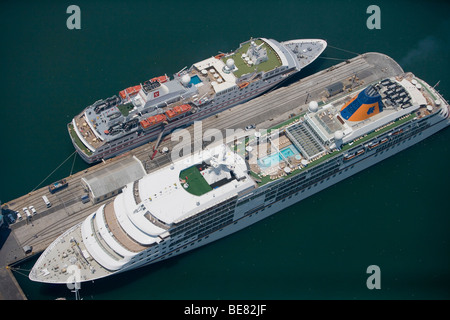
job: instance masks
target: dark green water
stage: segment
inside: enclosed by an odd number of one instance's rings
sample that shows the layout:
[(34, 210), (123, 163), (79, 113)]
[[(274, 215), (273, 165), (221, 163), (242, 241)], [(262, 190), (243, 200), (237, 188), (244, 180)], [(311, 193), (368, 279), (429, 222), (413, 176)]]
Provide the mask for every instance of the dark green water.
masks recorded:
[[(166, 73), (170, 75), (184, 67), (222, 51), (230, 51), (251, 36), (273, 38), (281, 41), (298, 38), (325, 38), (329, 45), (361, 53), (372, 51), (382, 52), (397, 60), (406, 71), (411, 71), (432, 85), (440, 80), (439, 91), (448, 99), (450, 95), (450, 6), (442, 1), (309, 1), (127, 1), (19, 1), (2, 1), (0, 7), (1, 41), (1, 105), (0, 112), (1, 170), (0, 199), (5, 203), (32, 190), (74, 151), (65, 126), (82, 108), (98, 99), (108, 97), (129, 86)], [(158, 264), (101, 281), (82, 285), (81, 296), (87, 299), (450, 299), (450, 221), (448, 205), (449, 184), (450, 128), (425, 141), (314, 196), (236, 234), (189, 253)], [(53, 299), (60, 296), (73, 297), (67, 288), (36, 284), (17, 274), (18, 280), (29, 299)], [(381, 290), (370, 290), (366, 288), (367, 267), (374, 264), (381, 268)], [(74, 3), (81, 8), (81, 30), (68, 30), (66, 8)], [(368, 30), (366, 8), (375, 3), (381, 8), (381, 30)], [(302, 76), (310, 75), (337, 62), (319, 58), (314, 64), (302, 71)], [(69, 175), (72, 164), (69, 160), (44, 184)], [(352, 58), (350, 54), (328, 47), (323, 57)], [(88, 167), (78, 158), (75, 163), (74, 172)]]

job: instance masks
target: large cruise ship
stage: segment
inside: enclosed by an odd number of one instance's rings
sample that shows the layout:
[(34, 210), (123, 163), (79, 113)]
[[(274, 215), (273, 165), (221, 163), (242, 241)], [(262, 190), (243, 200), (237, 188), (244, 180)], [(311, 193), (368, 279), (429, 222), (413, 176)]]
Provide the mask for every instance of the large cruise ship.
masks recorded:
[(88, 163), (94, 163), (120, 154), (163, 136), (178, 128), (190, 125), (196, 120), (200, 120), (251, 99), (273, 88), (311, 63), (325, 50), (327, 43), (322, 40), (293, 40), (280, 43), (274, 39), (256, 38), (243, 43), (233, 52), (226, 54), (222, 53), (194, 64), (189, 68), (184, 68), (175, 74), (172, 79), (165, 75), (153, 78), (141, 84), (130, 87), (109, 98), (100, 100), (87, 107), (68, 124), (68, 130), (74, 146), (81, 158)]
[(449, 106), (445, 99), (427, 83), (410, 73), (403, 74), (368, 84), (358, 91), (338, 93), (325, 103), (310, 102), (305, 113), (277, 130), (255, 130), (240, 137), (231, 144), (219, 143), (180, 159), (126, 186), (116, 198), (100, 207), (83, 221), (69, 229), (52, 243), (37, 260), (29, 276), (31, 280), (50, 283), (82, 282), (102, 278), (161, 261), (196, 248), (242, 229), (399, 152), (419, 142), (449, 125)]

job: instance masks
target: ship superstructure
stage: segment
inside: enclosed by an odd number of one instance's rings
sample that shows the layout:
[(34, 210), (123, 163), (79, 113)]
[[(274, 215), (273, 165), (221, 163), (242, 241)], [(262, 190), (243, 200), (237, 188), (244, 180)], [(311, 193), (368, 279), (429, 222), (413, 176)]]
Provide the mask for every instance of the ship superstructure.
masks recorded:
[(217, 55), (193, 64), (190, 68), (185, 68), (175, 74), (170, 78), (166, 75), (150, 79), (141, 84), (130, 87), (109, 98), (100, 100), (87, 107), (68, 124), (68, 130), (75, 148), (85, 162), (93, 163), (118, 155), (155, 139), (174, 130), (251, 99), (269, 90), (310, 64), (323, 52), (327, 44), (322, 40), (296, 40), (281, 42), (272, 39), (258, 38), (242, 43), (238, 49), (230, 53)]
[(180, 159), (126, 186), (114, 200), (103, 205), (81, 223), (73, 227), (53, 242), (37, 261), (30, 274), (31, 280), (52, 283), (66, 283), (75, 269), (79, 282), (93, 280), (158, 262), (198, 247), (242, 229), (415, 144), (449, 125), (449, 105), (436, 90), (410, 73), (371, 83), (364, 89), (338, 95), (326, 103), (311, 102), (306, 113), (278, 130), (252, 132), (232, 143), (211, 145), (201, 152)]

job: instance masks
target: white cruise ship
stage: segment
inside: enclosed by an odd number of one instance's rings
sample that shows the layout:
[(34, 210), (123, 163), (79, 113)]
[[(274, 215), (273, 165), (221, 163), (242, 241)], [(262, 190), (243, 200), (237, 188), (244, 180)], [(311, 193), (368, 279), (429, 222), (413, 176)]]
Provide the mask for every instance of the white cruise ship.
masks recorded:
[(430, 136), (449, 125), (449, 105), (439, 93), (426, 83), (409, 72), (373, 83), (358, 91), (339, 93), (325, 103), (310, 102), (308, 112), (281, 128), (270, 132), (260, 130), (251, 132), (231, 145), (224, 144), (212, 145), (191, 157), (182, 158), (126, 186), (114, 200), (104, 204), (81, 223), (73, 227), (58, 238), (42, 253), (29, 275), (30, 280), (51, 283), (82, 282), (102, 278), (161, 261), (196, 248), (242, 229), (403, 150)]
[(130, 87), (109, 98), (99, 100), (86, 108), (67, 125), (73, 145), (82, 159), (89, 163), (95, 163), (126, 152), (175, 130), (249, 100), (275, 87), (313, 62), (325, 49), (327, 45), (325, 41), (316, 39), (296, 40), (281, 42), (272, 39), (256, 38), (243, 42), (237, 50), (226, 54), (222, 53), (193, 64), (190, 68), (184, 68), (175, 74), (172, 79), (165, 75), (147, 80), (141, 84)]

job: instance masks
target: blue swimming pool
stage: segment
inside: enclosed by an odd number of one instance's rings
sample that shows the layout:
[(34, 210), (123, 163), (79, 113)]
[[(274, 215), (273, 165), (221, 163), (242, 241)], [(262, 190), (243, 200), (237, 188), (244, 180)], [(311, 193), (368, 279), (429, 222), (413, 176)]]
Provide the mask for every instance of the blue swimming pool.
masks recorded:
[(202, 82), (199, 77), (198, 75), (193, 75), (195, 76), (191, 77), (191, 79), (190, 83), (195, 85)]
[(280, 150), (280, 152), (263, 158), (258, 161), (260, 166), (263, 167), (270, 167), (276, 165), (282, 160), (283, 160), (283, 155), (285, 159), (286, 158), (299, 154), (299, 151), (292, 145)]

